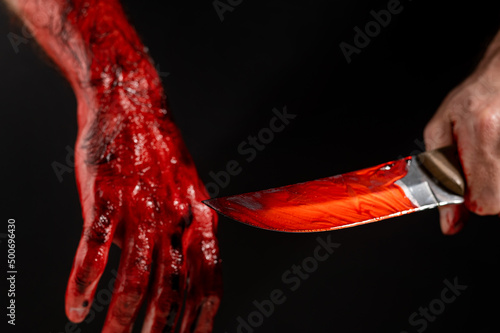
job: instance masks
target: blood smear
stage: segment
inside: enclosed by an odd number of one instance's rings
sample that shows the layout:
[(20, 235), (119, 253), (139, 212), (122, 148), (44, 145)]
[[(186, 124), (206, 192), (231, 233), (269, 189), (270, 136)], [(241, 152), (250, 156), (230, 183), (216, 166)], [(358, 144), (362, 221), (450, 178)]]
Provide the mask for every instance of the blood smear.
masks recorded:
[(263, 191), (244, 194), (238, 196), (215, 199), (209, 203), (228, 217), (262, 228), (283, 231), (301, 232), (322, 231), (343, 228), (388, 218), (415, 211), (418, 207), (413, 204), (400, 186), (395, 183), (407, 174), (410, 157), (341, 175), (340, 175)]

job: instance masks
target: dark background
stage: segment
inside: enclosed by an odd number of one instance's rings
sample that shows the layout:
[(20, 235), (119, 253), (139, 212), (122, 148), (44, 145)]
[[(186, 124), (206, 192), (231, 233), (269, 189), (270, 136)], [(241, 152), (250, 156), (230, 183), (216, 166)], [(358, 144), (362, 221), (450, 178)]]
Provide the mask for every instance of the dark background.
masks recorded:
[[(471, 72), (500, 23), (500, 3), (481, 1), (401, 1), (404, 8), (348, 65), (340, 50), (339, 42), (353, 43), (355, 25), (361, 28), (372, 19), (369, 11), (387, 8), (387, 1), (243, 1), (220, 20), (210, 0), (202, 2), (181, 1), (155, 2), (124, 1), (125, 9), (161, 71), (172, 111), (205, 183), (212, 181), (208, 173), (223, 170), (229, 160), (239, 160), (243, 169), (218, 195), (229, 195), (328, 176), (373, 165), (421, 150), (422, 130), (446, 94)], [(245, 318), (254, 310), (253, 300), (266, 300), (273, 289), (283, 289), (287, 300), (253, 332), (416, 332), (407, 319), (411, 314), (440, 296), (445, 278), (468, 287), (434, 322), (430, 322), (425, 332), (492, 332), (498, 329), (499, 294), (497, 269), (500, 252), (498, 218), (473, 217), (458, 236), (444, 236), (440, 233), (437, 209), (355, 228), (320, 234), (283, 234), (255, 229), (221, 217), (218, 234), (224, 265), (224, 296), (213, 332), (237, 332), (237, 316)], [(51, 165), (55, 161), (65, 165), (67, 146), (73, 147), (77, 131), (75, 101), (71, 88), (31, 40), (16, 52), (7, 37), (10, 31), (22, 36), (21, 27), (11, 22), (3, 6), (0, 13), (0, 74), (2, 209), (3, 220), (0, 233), (6, 233), (8, 218), (16, 218), (17, 256), (17, 332), (64, 332), (67, 320), (64, 314), (64, 292), (83, 222), (73, 173), (64, 173), (60, 183)], [(269, 125), (273, 108), (283, 109), (298, 116), (249, 164), (237, 150), (239, 143)], [(313, 254), (317, 237), (327, 238), (342, 245), (293, 293), (281, 279), (284, 272)], [(82, 332), (98, 332), (105, 318), (105, 309), (89, 324), (78, 325)], [(120, 252), (113, 246), (110, 262), (99, 289), (106, 288)], [(0, 277), (5, 275), (6, 239), (0, 239), (2, 270)], [(3, 301), (1, 308), (6, 309), (5, 291), (1, 291)], [(1, 310), (2, 326), (8, 320)]]

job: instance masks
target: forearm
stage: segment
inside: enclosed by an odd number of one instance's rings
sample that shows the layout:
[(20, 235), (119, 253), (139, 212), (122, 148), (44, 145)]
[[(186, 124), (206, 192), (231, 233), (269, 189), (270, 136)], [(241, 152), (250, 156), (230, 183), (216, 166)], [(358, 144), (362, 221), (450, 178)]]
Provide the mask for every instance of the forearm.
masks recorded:
[(487, 49), (485, 53), (485, 58), (486, 58), (494, 54), (497, 54), (500, 49), (500, 29), (493, 38), (489, 44)]
[[(128, 22), (118, 0), (6, 0), (31, 31), (37, 41), (61, 69), (73, 87), (78, 103), (78, 119), (79, 131), (75, 159), (77, 174), (88, 179), (97, 174), (122, 178), (122, 182), (134, 182), (137, 177), (156, 177), (151, 173), (158, 172), (168, 178), (171, 160), (180, 161), (186, 169), (185, 173), (191, 175), (188, 181), (194, 183), (199, 201), (207, 198), (206, 193), (197, 175), (188, 152), (185, 148), (178, 130), (167, 112), (164, 92), (158, 75), (150, 58), (132, 26)], [(92, 189), (92, 184), (82, 183), (79, 187), (82, 199), (87, 198)], [(149, 166), (153, 163), (169, 166), (161, 170)], [(145, 168), (137, 170), (142, 164)]]
[(104, 107), (106, 112), (113, 113), (113, 108), (133, 112), (156, 112), (160, 117), (165, 113), (162, 87), (156, 71), (145, 49), (134, 30), (127, 21), (119, 1), (115, 0), (43, 0), (6, 0), (9, 5), (22, 20), (45, 51), (60, 68), (73, 87), (79, 106), (78, 120), (80, 128), (90, 127), (89, 120), (93, 119), (96, 112)]
[(491, 40), (485, 49), (483, 54), (474, 71), (466, 80), (473, 82), (477, 80), (490, 84), (496, 81), (494, 77), (490, 77), (492, 73), (496, 73), (500, 71), (500, 29), (496, 34)]

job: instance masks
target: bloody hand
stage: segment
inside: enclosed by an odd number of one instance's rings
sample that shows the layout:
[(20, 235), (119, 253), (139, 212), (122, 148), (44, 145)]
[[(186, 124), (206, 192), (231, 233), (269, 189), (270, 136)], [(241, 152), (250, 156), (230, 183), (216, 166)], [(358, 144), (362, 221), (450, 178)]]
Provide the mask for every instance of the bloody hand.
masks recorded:
[[(88, 129), (83, 129), (79, 135), (76, 147), (76, 170), (84, 217), (84, 229), (74, 263), (66, 295), (66, 312), (71, 321), (81, 322), (88, 312), (100, 277), (106, 264), (109, 248), (113, 241), (123, 249), (114, 293), (103, 332), (129, 332), (145, 295), (149, 293), (148, 310), (143, 332), (161, 332), (165, 326), (174, 327), (179, 319), (183, 298), (187, 296), (181, 332), (187, 331), (196, 325), (202, 333), (211, 329), (211, 321), (219, 302), (219, 262), (217, 244), (214, 235), (215, 214), (201, 202), (207, 195), (176, 129), (163, 109), (157, 109), (158, 115), (151, 114), (156, 106), (141, 109), (127, 92), (136, 82), (132, 80), (105, 92), (115, 101), (122, 95), (120, 102), (105, 101), (103, 107), (109, 108), (104, 113), (98, 112)], [(145, 99), (140, 104), (155, 105), (154, 101)]]
[(209, 197), (166, 107), (165, 97), (158, 75), (136, 33), (128, 23), (118, 1), (114, 0), (88, 1), (72, 0), (8, 0), (11, 7), (26, 24), (40, 44), (59, 66), (74, 88), (78, 103), (78, 121), (79, 129), (75, 152), (76, 173), (84, 220), (83, 231), (66, 292), (66, 314), (71, 321), (81, 322), (89, 312), (97, 285), (106, 265), (110, 246), (114, 241), (122, 250), (119, 271), (103, 332), (130, 332), (141, 305), (147, 296), (147, 313), (142, 332), (171, 332), (179, 325), (181, 332), (209, 332), (220, 301), (220, 262), (215, 234), (217, 223), (216, 214), (200, 202)]
[(434, 116), (425, 128), (424, 137), (427, 149), (431, 150), (453, 144), (457, 145), (466, 180), (465, 204), (439, 207), (440, 213), (441, 228), (444, 234), (454, 234), (460, 230), (468, 215), (468, 211), (481, 215), (496, 215), (500, 213), (500, 32), (493, 40), (475, 71), (448, 95)]

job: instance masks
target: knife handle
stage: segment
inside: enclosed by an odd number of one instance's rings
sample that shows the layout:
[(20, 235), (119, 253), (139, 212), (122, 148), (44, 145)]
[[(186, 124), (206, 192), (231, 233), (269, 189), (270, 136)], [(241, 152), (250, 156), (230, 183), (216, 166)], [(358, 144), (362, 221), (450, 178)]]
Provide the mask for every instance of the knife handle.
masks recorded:
[(464, 196), (465, 190), (465, 184), (462, 167), (458, 156), (458, 152), (455, 146), (449, 146), (430, 151), (424, 152), (418, 155), (417, 158), (421, 165), (423, 165), (428, 172), (448, 190), (460, 196)]

